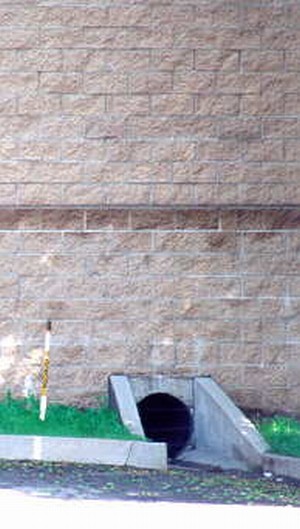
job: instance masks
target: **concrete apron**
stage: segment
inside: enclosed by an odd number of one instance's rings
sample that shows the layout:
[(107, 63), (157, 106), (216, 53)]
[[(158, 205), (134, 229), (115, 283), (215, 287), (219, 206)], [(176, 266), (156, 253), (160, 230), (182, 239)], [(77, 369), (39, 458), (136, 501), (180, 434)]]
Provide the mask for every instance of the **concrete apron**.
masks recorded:
[(189, 442), (186, 447), (176, 459), (182, 462), (207, 465), (226, 470), (233, 469), (248, 471), (257, 470), (263, 472), (292, 478), (300, 480), (300, 458), (287, 457), (270, 453), (270, 448), (253, 424), (232, 401), (215, 381), (209, 377), (199, 377), (190, 379), (160, 376), (154, 377), (139, 377), (111, 376), (109, 382), (109, 393), (111, 405), (117, 409), (122, 420), (132, 433), (144, 434), (143, 425), (139, 416), (137, 403), (148, 394), (157, 394), (163, 392), (168, 392), (183, 400), (191, 409), (193, 418), (193, 431)]
[(159, 376), (155, 377), (128, 377), (120, 375), (110, 376), (109, 383), (110, 404), (118, 410), (121, 419), (132, 433), (144, 434), (143, 427), (138, 411), (138, 403), (145, 394), (162, 395), (169, 393), (182, 398), (186, 405), (192, 407), (193, 429), (189, 442), (176, 459), (188, 463), (204, 464), (225, 469), (257, 470), (263, 469), (265, 454), (269, 451), (269, 447), (251, 422), (235, 405), (219, 386), (210, 377), (199, 377), (192, 379)]

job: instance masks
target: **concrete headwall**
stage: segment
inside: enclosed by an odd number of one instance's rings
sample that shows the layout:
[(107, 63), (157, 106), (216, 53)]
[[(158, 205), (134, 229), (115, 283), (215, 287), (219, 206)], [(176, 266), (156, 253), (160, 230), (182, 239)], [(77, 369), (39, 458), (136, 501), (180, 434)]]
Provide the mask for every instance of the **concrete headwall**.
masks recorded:
[(50, 394), (53, 399), (87, 404), (106, 389), (108, 374), (124, 372), (129, 374), (212, 375), (238, 403), (246, 407), (299, 411), (299, 317), (300, 295), (299, 270), (300, 227), (299, 146), (300, 141), (299, 94), (300, 5), (296, 2), (184, 1), (171, 0), (167, 3), (66, 0), (55, 2), (30, 0), (0, 3), (0, 391), (22, 392), (25, 386), (37, 385), (45, 320), (52, 318), (54, 335), (51, 355)]

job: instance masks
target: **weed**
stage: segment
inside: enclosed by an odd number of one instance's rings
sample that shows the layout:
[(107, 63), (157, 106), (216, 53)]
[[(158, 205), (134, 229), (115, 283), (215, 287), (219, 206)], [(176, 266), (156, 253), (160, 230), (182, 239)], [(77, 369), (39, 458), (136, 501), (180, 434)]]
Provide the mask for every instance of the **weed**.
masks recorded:
[(292, 456), (296, 457), (300, 457), (300, 421), (290, 417), (282, 416), (276, 416), (269, 418), (264, 418), (257, 421), (256, 425), (258, 429), (270, 446), (272, 451), (279, 454)]
[(137, 436), (133, 436), (121, 423), (116, 412), (108, 407), (104, 406), (96, 408), (80, 409), (73, 407), (60, 404), (49, 404), (45, 421), (39, 421), (39, 401), (33, 397), (25, 399), (14, 399), (9, 392), (4, 399), (0, 402), (0, 434), (31, 435), (75, 437), (86, 437), (120, 439), (137, 439)]

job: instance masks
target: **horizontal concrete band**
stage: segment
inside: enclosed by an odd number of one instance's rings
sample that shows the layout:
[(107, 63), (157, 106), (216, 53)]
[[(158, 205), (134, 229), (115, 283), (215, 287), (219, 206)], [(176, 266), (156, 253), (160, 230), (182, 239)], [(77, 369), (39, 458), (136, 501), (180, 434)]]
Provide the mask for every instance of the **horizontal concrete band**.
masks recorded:
[(15, 460), (24, 460), (79, 463), (108, 465), (119, 466), (127, 466), (139, 468), (158, 469), (165, 469), (167, 466), (167, 458), (166, 445), (163, 443), (154, 443), (139, 441), (127, 441), (104, 439), (52, 437), (11, 435), (0, 435), (0, 459)]
[(237, 207), (227, 208), (208, 207), (204, 208), (179, 206), (167, 207), (115, 207), (109, 208), (101, 206), (97, 207), (61, 207), (45, 208), (41, 207), (31, 208), (6, 208), (0, 207), (0, 230), (75, 230), (120, 229), (125, 230), (148, 229), (176, 229), (180, 230), (191, 229), (217, 230), (224, 229), (240, 230), (255, 229), (261, 230), (296, 229), (300, 227), (300, 208), (296, 207), (283, 208), (275, 207), (255, 207), (241, 208)]

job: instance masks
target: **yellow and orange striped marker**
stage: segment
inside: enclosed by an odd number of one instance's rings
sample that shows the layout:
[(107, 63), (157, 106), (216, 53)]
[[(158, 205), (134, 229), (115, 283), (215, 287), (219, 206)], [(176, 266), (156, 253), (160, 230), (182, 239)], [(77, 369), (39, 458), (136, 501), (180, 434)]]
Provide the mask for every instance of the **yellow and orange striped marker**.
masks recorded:
[(47, 400), (48, 382), (49, 374), (50, 356), (50, 352), (51, 330), (52, 324), (50, 320), (48, 320), (46, 325), (46, 329), (44, 351), (43, 365), (42, 380), (40, 400), (40, 413), (39, 417), (41, 421), (44, 421), (46, 417), (47, 407)]

